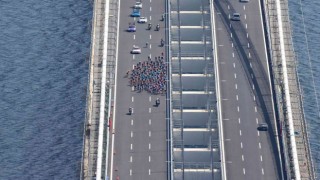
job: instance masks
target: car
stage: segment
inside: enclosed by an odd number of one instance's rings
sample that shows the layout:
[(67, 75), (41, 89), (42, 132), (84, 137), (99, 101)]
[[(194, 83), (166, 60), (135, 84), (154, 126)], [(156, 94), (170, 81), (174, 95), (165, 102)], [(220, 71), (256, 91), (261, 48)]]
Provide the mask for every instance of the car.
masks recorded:
[(139, 9), (143, 8), (142, 7), (142, 2), (136, 2), (134, 6), (134, 8)]
[(268, 131), (268, 125), (264, 123), (260, 123), (262, 124), (259, 124), (257, 129), (260, 131)]
[(141, 13), (140, 15), (140, 10), (138, 9), (133, 9), (132, 14), (131, 12), (131, 17), (140, 17)]
[(147, 23), (147, 18), (145, 17), (140, 17), (138, 21), (138, 23)]
[(126, 30), (129, 32), (136, 32), (136, 28), (135, 24), (131, 24), (130, 22), (128, 29)]
[(231, 19), (231, 20), (236, 21), (240, 21), (240, 13), (233, 13)]
[(139, 46), (135, 46), (134, 44), (132, 51), (131, 49), (131, 54), (141, 54), (141, 48)]

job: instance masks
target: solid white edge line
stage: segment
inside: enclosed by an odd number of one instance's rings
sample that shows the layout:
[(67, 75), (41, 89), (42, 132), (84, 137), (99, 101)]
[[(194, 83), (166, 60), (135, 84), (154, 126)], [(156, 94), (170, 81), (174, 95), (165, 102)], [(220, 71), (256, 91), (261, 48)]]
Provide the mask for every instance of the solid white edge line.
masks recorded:
[(213, 5), (213, 0), (210, 0), (211, 23), (213, 26), (213, 31), (211, 31), (214, 43), (214, 60), (216, 65), (215, 66), (215, 74), (217, 79), (216, 83), (217, 99), (218, 120), (221, 123), (217, 123), (220, 125), (219, 138), (221, 146), (220, 157), (221, 155), (221, 178), (222, 180), (226, 180), (226, 165), (224, 145), (224, 141), (223, 124), (222, 118), (221, 103), (220, 84), (218, 56), (217, 51), (216, 32), (215, 17), (215, 13)]

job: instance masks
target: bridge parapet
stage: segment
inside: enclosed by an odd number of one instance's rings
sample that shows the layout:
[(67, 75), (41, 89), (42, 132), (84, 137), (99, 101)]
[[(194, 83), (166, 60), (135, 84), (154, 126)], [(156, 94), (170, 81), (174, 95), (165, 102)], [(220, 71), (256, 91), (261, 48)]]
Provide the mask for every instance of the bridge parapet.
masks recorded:
[(297, 76), (296, 59), (293, 48), (288, 7), (288, 0), (261, 0), (267, 17), (266, 22), (268, 33), (269, 47), (271, 59), (272, 71), (274, 79), (277, 106), (279, 114), (279, 128), (280, 126), (279, 134), (284, 150), (284, 167), (285, 165), (287, 179), (295, 179), (312, 180), (316, 179), (310, 151), (308, 136), (307, 125), (303, 111), (303, 105), (299, 81), (299, 77)]

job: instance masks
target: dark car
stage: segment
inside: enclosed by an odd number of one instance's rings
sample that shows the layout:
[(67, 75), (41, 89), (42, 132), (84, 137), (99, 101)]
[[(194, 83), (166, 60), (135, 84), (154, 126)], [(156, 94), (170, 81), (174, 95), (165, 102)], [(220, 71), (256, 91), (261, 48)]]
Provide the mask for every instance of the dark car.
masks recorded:
[(260, 123), (262, 124), (259, 124), (257, 129), (260, 131), (268, 131), (268, 125), (264, 123)]

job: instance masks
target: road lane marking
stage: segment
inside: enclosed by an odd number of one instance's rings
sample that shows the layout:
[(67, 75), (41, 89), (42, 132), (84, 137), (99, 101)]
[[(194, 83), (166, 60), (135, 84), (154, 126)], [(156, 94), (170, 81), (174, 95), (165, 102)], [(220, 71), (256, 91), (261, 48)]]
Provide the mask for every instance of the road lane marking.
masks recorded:
[(151, 148), (151, 144), (149, 142), (149, 146), (148, 147), (150, 151)]
[(257, 107), (255, 105), (255, 112), (257, 112)]
[(249, 36), (247, 32), (247, 34), (247, 39)]
[(235, 68), (235, 63), (233, 63), (233, 67)]
[(152, 1), (153, 0), (150, 0), (150, 4)]
[(261, 172), (262, 170), (262, 175), (264, 175), (264, 169), (262, 167)]
[(151, 125), (151, 119), (149, 119), (149, 125)]
[(221, 47), (225, 45), (217, 45)]
[(149, 131), (149, 137), (151, 137), (151, 131)]
[(151, 157), (150, 155), (148, 159), (149, 161), (150, 163), (151, 161)]
[(131, 134), (130, 132), (131, 135), (131, 139), (133, 136), (133, 132), (131, 130)]
[(240, 110), (238, 105), (237, 108), (238, 113)]
[(135, 55), (133, 55), (133, 61), (135, 59)]
[(244, 11), (246, 7), (245, 8), (245, 4), (243, 7)]
[(225, 139), (225, 141), (230, 141), (232, 139)]
[(251, 78), (253, 79), (253, 74), (251, 74)]
[(261, 149), (261, 143), (259, 141), (259, 149)]
[(251, 54), (250, 51), (248, 55), (249, 57), (250, 58), (251, 58)]
[(242, 155), (242, 161), (244, 161), (244, 155)]
[(255, 94), (253, 97), (253, 98), (255, 102)]
[(258, 132), (258, 136), (260, 136), (259, 130)]
[(231, 43), (232, 47), (234, 46), (232, 42), (232, 45)]
[(233, 57), (236, 57), (234, 55), (234, 51), (232, 54)]
[(250, 68), (252, 68), (252, 63), (250, 61)]
[(263, 160), (262, 155), (260, 155), (260, 159), (262, 163)]
[(230, 120), (228, 119), (222, 119), (225, 120)]
[(131, 119), (131, 124), (133, 127), (133, 119)]
[(236, 83), (235, 85), (235, 89), (237, 89), (238, 88)]
[(150, 49), (152, 49), (152, 45), (150, 43)]
[(248, 43), (248, 48), (250, 48), (250, 43)]
[(152, 7), (150, 5), (150, 11), (152, 11)]
[(134, 102), (134, 97), (132, 95), (132, 102)]
[(149, 18), (151, 22), (152, 18), (152, 17), (150, 16)]
[(132, 89), (133, 92), (134, 90), (134, 86), (133, 85), (131, 89)]
[(133, 36), (133, 39), (135, 39), (135, 33)]
[(238, 102), (238, 95), (236, 95), (236, 99)]
[(151, 102), (151, 96), (149, 96), (149, 102)]
[(232, 38), (232, 33), (230, 33), (230, 37)]
[(256, 122), (258, 125), (258, 118), (256, 118)]
[(244, 16), (245, 20), (246, 18), (246, 13)]
[(240, 129), (239, 132), (240, 136), (242, 136), (242, 131)]
[(228, 9), (229, 11), (230, 7), (228, 4)]
[(253, 91), (255, 89), (254, 85), (252, 85)]
[(234, 77), (236, 80), (237, 76), (236, 73), (234, 73)]
[(134, 149), (133, 148), (133, 144), (130, 144), (130, 150)]
[(149, 168), (149, 175), (151, 175), (151, 170)]
[(151, 113), (151, 108), (149, 108), (149, 113)]
[(243, 174), (245, 174), (245, 168), (243, 168)]
[(245, 27), (247, 30), (248, 27), (246, 23)]
[(151, 33), (149, 38), (152, 39), (152, 36)]
[(130, 176), (132, 176), (132, 169), (130, 169)]
[(241, 123), (240, 117), (238, 120), (239, 124)]
[(132, 162), (132, 156), (130, 156), (130, 162)]
[(243, 149), (243, 143), (241, 141), (241, 149)]
[(223, 101), (227, 101), (229, 99), (222, 99)]
[(226, 80), (221, 80), (221, 82), (226, 82)]
[(132, 65), (132, 69), (136, 68), (135, 67), (135, 65)]

